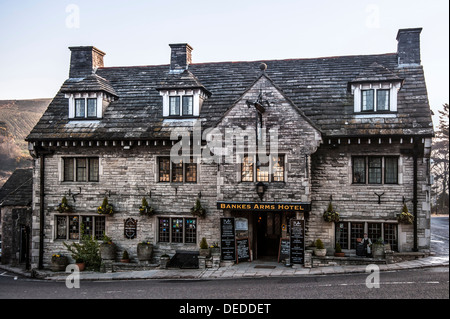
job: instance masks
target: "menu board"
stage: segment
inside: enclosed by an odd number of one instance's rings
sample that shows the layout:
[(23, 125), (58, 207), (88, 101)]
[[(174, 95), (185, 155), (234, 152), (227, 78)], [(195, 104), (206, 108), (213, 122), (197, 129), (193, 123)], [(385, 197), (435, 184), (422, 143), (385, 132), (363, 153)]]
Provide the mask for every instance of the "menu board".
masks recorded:
[(240, 238), (238, 239), (236, 239), (236, 247), (237, 255), (236, 262), (238, 263), (241, 261), (250, 260), (249, 238)]
[(280, 238), (279, 252), (278, 257), (278, 262), (285, 260), (290, 258), (290, 239), (288, 238)]
[(290, 235), (290, 253), (291, 263), (296, 264), (304, 264), (304, 235), (305, 225), (304, 220), (293, 219), (291, 220)]
[(235, 223), (234, 218), (221, 218), (221, 259), (224, 261), (235, 261), (236, 259), (235, 233)]

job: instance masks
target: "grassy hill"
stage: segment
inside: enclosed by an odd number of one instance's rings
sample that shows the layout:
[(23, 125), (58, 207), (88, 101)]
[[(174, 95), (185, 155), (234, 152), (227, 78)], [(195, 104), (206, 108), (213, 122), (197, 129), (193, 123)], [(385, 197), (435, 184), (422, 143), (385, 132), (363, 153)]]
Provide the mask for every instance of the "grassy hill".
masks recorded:
[(52, 99), (32, 99), (28, 100), (0, 100), (0, 188), (16, 168), (23, 168), (31, 166), (31, 157), (28, 152), (27, 144), (24, 139), (38, 121), (50, 103)]

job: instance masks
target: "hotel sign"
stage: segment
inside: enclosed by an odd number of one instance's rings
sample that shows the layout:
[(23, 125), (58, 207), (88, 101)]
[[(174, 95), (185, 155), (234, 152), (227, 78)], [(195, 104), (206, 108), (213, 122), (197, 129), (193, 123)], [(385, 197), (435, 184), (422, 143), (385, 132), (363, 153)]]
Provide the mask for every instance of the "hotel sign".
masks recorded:
[(224, 202), (217, 202), (217, 208), (220, 209), (232, 210), (245, 211), (274, 212), (272, 211), (279, 212), (309, 212), (311, 209), (311, 203), (295, 202), (240, 202)]

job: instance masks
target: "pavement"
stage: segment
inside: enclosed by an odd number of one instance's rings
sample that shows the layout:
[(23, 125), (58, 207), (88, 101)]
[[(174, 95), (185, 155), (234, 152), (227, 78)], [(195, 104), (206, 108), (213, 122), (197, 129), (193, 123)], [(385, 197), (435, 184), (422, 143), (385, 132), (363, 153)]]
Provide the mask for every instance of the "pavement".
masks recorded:
[[(80, 280), (100, 281), (123, 280), (147, 280), (156, 279), (160, 280), (169, 279), (195, 279), (200, 280), (223, 279), (256, 278), (260, 277), (307, 276), (337, 274), (360, 273), (371, 272), (366, 270), (367, 265), (349, 265), (316, 267), (312, 268), (306, 268), (300, 265), (296, 265), (288, 267), (281, 263), (266, 261), (254, 261), (250, 262), (244, 262), (214, 269), (210, 268), (204, 269), (159, 269), (112, 272), (108, 272), (104, 273), (87, 271), (80, 272)], [(449, 256), (430, 256), (422, 258), (391, 264), (386, 264), (378, 265), (380, 271), (391, 271), (411, 269), (420, 269), (432, 267), (449, 267)], [(24, 276), (56, 281), (65, 281), (67, 277), (71, 273), (59, 272), (53, 272), (49, 270), (40, 270), (32, 272), (17, 267), (13, 267), (6, 265), (0, 265), (0, 269), (9, 272)]]

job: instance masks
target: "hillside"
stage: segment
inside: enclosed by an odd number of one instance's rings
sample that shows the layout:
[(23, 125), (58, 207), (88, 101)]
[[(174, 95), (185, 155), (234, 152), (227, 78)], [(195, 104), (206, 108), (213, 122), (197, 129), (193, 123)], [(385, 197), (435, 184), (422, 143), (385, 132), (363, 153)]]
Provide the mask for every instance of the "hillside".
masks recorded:
[(23, 168), (31, 166), (31, 157), (29, 154), (27, 144), (24, 139), (38, 121), (51, 101), (51, 99), (32, 99), (28, 100), (0, 100), (0, 188), (16, 168)]

